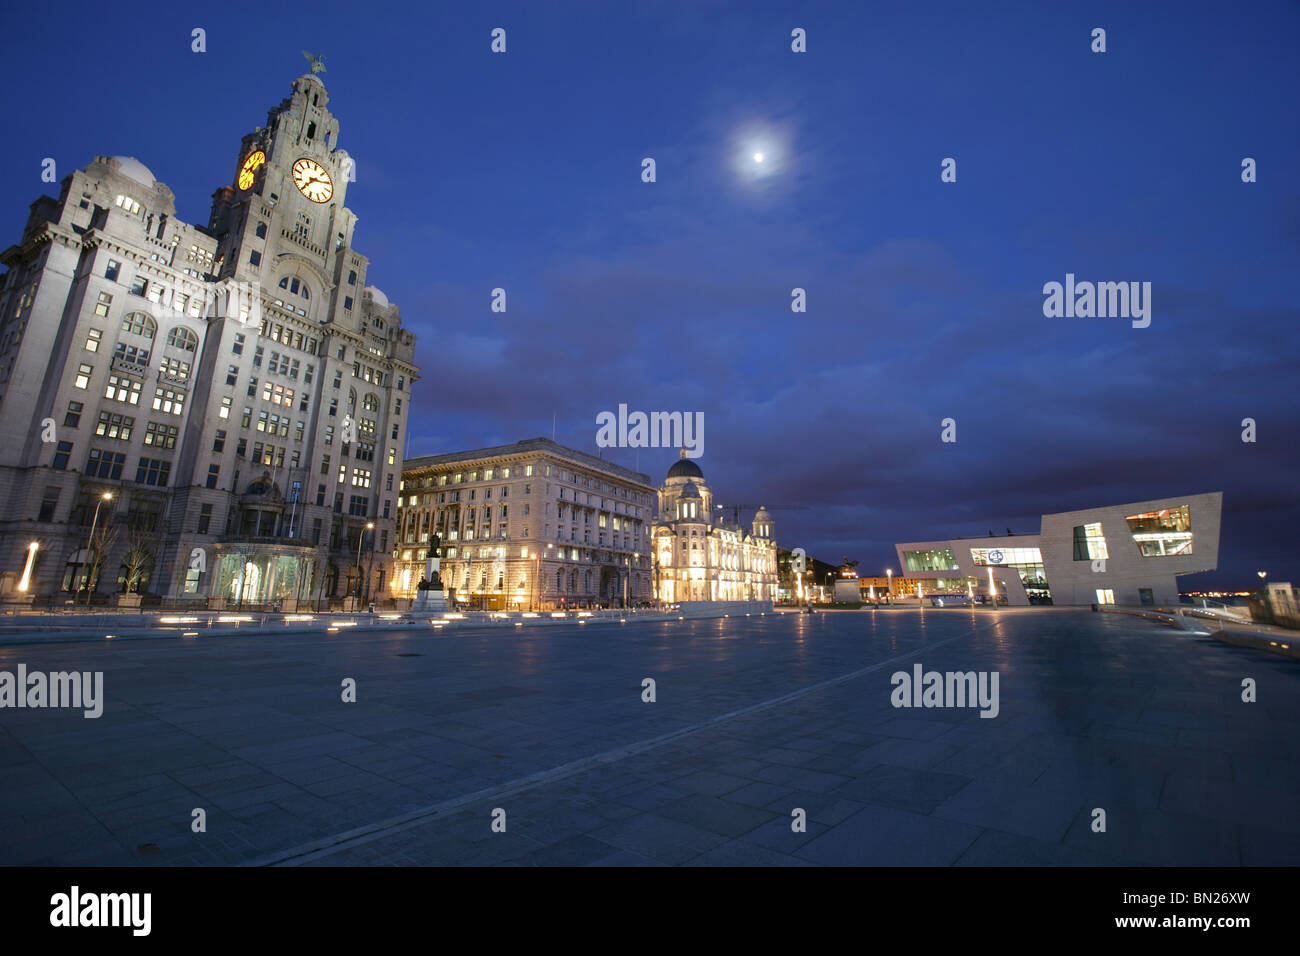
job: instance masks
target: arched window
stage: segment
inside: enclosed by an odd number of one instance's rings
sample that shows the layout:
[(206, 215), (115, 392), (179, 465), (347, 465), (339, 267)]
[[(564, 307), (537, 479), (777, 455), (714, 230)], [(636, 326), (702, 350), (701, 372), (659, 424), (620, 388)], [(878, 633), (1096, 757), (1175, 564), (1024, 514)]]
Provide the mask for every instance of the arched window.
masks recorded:
[(363, 410), (370, 412), (375, 412), (378, 408), (378, 397), (373, 393), (368, 393), (364, 396), (363, 403)]
[(310, 295), (307, 284), (296, 277), (285, 276), (278, 282), (279, 287), (286, 290), (291, 293), (298, 294), (305, 299), (309, 299)]
[(255, 228), (255, 234), (257, 238), (265, 238), (267, 234), (267, 226), (265, 222), (259, 221)]
[(140, 312), (132, 312), (125, 316), (122, 322), (121, 330), (132, 334), (141, 335), (151, 339), (155, 336), (157, 328), (156, 323), (148, 314)]
[(192, 331), (180, 326), (175, 326), (168, 332), (167, 341), (168, 346), (192, 352), (197, 349), (197, 337)]

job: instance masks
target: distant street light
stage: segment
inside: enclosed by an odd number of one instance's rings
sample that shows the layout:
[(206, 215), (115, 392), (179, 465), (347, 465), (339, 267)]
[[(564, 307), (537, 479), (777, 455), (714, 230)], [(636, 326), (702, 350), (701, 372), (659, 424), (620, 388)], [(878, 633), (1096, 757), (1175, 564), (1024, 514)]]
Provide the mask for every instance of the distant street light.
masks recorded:
[(892, 605), (892, 568), (886, 568), (888, 597), (888, 603)]

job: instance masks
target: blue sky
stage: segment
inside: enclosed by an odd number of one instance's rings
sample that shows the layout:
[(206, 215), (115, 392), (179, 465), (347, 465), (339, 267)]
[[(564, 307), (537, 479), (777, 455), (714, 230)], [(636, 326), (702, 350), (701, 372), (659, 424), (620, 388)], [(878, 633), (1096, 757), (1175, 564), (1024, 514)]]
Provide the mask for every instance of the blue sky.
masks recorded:
[[(469, 5), (229, 4), (211, 12), (138, 4), (69, 4), (13, 8), (1, 43), (11, 145), (0, 154), (0, 223), (16, 241), (48, 155), (64, 175), (100, 154), (134, 154), (175, 191), (181, 218), (205, 223), (213, 190), (232, 180), (240, 142), (306, 68), (300, 50), (324, 53), (331, 104), (358, 172), (347, 199), (359, 217), (355, 245), (420, 342), (410, 454), (433, 453), (549, 435), (595, 452), (596, 414), (619, 407), (705, 413), (704, 470), (720, 501), (807, 506), (775, 513), (780, 543), (833, 561), (848, 553), (866, 571), (894, 563), (892, 542), (1036, 527), (1041, 513), (1205, 491), (1226, 493), (1219, 572), (1183, 580), (1186, 586), (1249, 586), (1257, 568), (1300, 583), (1296, 379), (1300, 207), (1295, 56), (1300, 14), (1294, 4), (1102, 3), (535, 3)], [(1152, 282), (1152, 325), (1139, 330), (1123, 319), (1044, 318), (1042, 286), (1070, 272), (1080, 279)], [(611, 450), (606, 457), (661, 477), (674, 452)], [(507, 29), (507, 54), (489, 52), (491, 28)], [(491, 288), (507, 289), (508, 312), (489, 312)], [(808, 53), (790, 52), (791, 28), (807, 30)], [(793, 287), (807, 289), (808, 313), (789, 311)], [(1244, 156), (1258, 160), (1258, 183), (1240, 182)], [(957, 159), (957, 183), (940, 183), (942, 158)], [(207, 30), (207, 53), (190, 52), (190, 29)], [(941, 419), (957, 420), (957, 443), (940, 443)], [(1090, 52), (1092, 28), (1107, 30), (1107, 53)], [(657, 183), (640, 182), (641, 159), (656, 159)], [(763, 148), (769, 176), (753, 178), (753, 149)], [(1257, 443), (1240, 441), (1242, 418), (1258, 421)]]

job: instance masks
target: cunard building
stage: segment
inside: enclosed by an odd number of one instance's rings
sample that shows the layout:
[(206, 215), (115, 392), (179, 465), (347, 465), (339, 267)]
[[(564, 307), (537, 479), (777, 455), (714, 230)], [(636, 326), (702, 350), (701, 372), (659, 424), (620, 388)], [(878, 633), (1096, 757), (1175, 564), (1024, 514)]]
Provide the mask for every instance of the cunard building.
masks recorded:
[(775, 600), (777, 589), (777, 552), (771, 513), (760, 506), (747, 529), (734, 516), (728, 521), (727, 508), (715, 505), (713, 492), (705, 482), (701, 468), (683, 452), (681, 459), (672, 465), (658, 494), (658, 513), (652, 528), (657, 596), (663, 602), (706, 601)]
[(0, 396), (0, 594), (7, 599), (48, 597), (57, 603), (113, 592), (245, 604), (387, 596), (404, 437), (415, 378), (414, 337), (383, 293), (366, 285), (369, 261), (352, 247), (356, 216), (344, 205), (352, 168), (316, 64), (234, 151), (231, 182), (216, 189), (208, 222), (198, 226), (177, 219), (173, 193), (136, 158), (101, 156), (63, 180), (58, 197), (36, 199), (20, 240), (0, 255)]

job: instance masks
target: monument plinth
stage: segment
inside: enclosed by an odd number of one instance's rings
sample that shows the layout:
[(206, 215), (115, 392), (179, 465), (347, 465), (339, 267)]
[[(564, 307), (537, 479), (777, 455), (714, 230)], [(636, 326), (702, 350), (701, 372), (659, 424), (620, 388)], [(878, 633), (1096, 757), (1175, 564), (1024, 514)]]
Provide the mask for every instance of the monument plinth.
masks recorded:
[(440, 536), (435, 534), (431, 537), (426, 555), (426, 570), (411, 608), (411, 612), (426, 612), (447, 611), (448, 604), (440, 577)]

